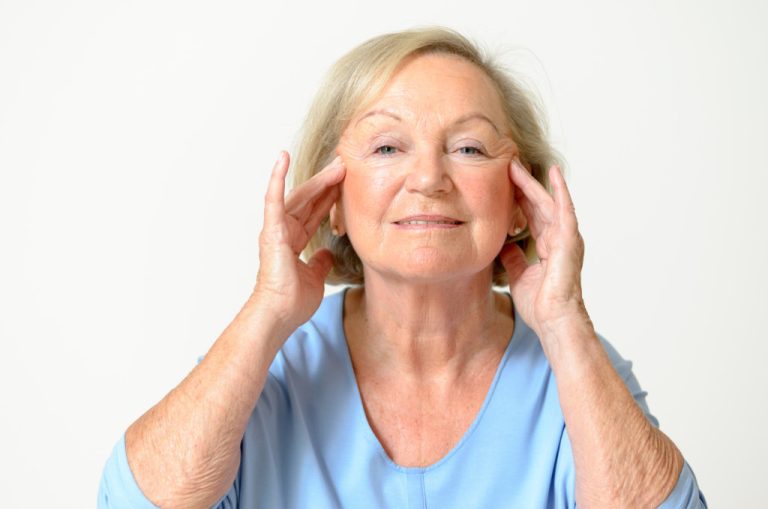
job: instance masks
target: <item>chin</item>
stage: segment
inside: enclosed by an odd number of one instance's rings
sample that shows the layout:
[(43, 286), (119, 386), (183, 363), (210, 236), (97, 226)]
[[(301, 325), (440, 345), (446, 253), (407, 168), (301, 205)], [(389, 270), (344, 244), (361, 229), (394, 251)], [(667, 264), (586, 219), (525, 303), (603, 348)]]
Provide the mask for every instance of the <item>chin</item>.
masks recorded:
[(490, 275), (493, 261), (484, 264), (474, 260), (465, 260), (442, 256), (428, 250), (416, 250), (405, 256), (393, 256), (388, 259), (385, 264), (371, 264), (377, 272), (415, 283), (437, 283), (449, 281), (456, 278), (464, 278), (486, 272)]

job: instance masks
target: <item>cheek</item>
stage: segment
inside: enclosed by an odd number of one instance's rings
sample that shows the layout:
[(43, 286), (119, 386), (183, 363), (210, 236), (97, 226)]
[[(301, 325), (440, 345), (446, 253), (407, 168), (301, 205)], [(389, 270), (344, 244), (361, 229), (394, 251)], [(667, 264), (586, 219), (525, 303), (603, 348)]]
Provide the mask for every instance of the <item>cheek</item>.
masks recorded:
[(511, 220), (513, 207), (513, 191), (512, 184), (507, 175), (505, 169), (493, 169), (482, 175), (473, 175), (467, 178), (461, 183), (467, 202), (478, 217), (489, 223), (497, 223), (505, 228)]
[(392, 171), (386, 171), (382, 168), (372, 168), (367, 166), (348, 163), (346, 175), (342, 187), (342, 192), (345, 216), (348, 222), (359, 217), (382, 217), (390, 203), (397, 188), (396, 181), (392, 176)]

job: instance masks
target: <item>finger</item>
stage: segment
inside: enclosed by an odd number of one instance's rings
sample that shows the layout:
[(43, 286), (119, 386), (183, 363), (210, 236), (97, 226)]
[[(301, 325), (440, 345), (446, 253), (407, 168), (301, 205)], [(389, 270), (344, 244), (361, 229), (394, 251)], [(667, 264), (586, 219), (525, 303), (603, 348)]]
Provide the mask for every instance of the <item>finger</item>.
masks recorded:
[(319, 279), (324, 281), (333, 266), (334, 258), (330, 250), (324, 248), (315, 252), (307, 263), (308, 267)]
[(324, 201), (329, 193), (336, 193), (340, 188), (340, 183), (336, 182), (317, 189), (313, 195), (307, 195), (302, 199), (289, 194), (286, 200), (286, 214), (290, 215), (302, 224), (306, 222), (319, 201)]
[(577, 222), (575, 214), (575, 208), (573, 204), (571, 196), (559, 165), (553, 165), (550, 169), (550, 182), (552, 182), (555, 199), (557, 213), (559, 221), (562, 225), (569, 227), (577, 227)]
[(534, 238), (534, 239), (538, 238), (548, 225), (552, 223), (551, 211), (546, 211), (535, 207), (527, 197), (521, 192), (515, 193), (515, 200), (522, 210), (526, 218), (529, 229)]
[(319, 225), (329, 214), (331, 208), (338, 199), (340, 195), (340, 190), (338, 186), (331, 187), (328, 193), (323, 196), (323, 198), (315, 202), (311, 212), (305, 221), (304, 226), (305, 230), (310, 238), (315, 233)]
[(298, 226), (301, 230), (302, 235), (297, 235), (293, 236), (292, 249), (297, 254), (303, 251), (311, 238), (315, 233), (320, 223), (327, 217), (331, 207), (341, 194), (338, 186), (334, 186), (327, 191), (320, 200), (315, 201), (311, 209), (304, 209), (305, 218), (297, 219)]
[(340, 157), (337, 157), (327, 166), (304, 183), (289, 193), (286, 201), (288, 210), (296, 210), (301, 207), (305, 206), (314, 199), (327, 188), (338, 183), (344, 178), (345, 172), (345, 167)]
[(531, 201), (535, 206), (548, 206), (551, 210), (553, 207), (553, 199), (540, 182), (538, 182), (528, 170), (524, 168), (517, 158), (513, 158), (510, 164), (510, 176), (513, 182)]
[(528, 264), (523, 251), (517, 244), (513, 243), (504, 246), (499, 256), (503, 266), (508, 274), (511, 287), (516, 282), (528, 267)]
[(315, 202), (322, 199), (330, 189), (339, 185), (345, 174), (345, 169), (342, 167), (311, 181), (307, 181), (308, 186), (304, 187), (300, 186), (295, 192), (289, 193), (286, 199), (286, 210), (297, 217), (305, 215), (302, 211), (311, 210), (314, 206)]
[(264, 221), (265, 225), (273, 226), (280, 223), (284, 215), (285, 205), (285, 199), (284, 195), (285, 185), (285, 178), (287, 173), (288, 163), (288, 155), (286, 151), (281, 151), (272, 171), (268, 185), (265, 198)]

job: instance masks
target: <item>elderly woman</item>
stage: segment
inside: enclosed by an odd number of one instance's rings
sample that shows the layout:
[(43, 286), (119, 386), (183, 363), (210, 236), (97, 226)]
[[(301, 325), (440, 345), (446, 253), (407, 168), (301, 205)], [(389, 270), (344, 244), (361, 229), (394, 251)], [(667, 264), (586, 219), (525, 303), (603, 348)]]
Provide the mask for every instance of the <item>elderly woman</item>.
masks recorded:
[[(258, 279), (248, 301), (200, 362), (176, 388), (128, 428), (105, 467), (99, 497), (99, 507), (235, 508), (354, 507), (377, 508), (707, 507), (690, 467), (651, 414), (631, 367), (593, 327), (582, 299), (580, 279), (584, 248), (567, 186), (533, 105), (519, 86), (463, 37), (448, 29), (429, 28), (384, 35), (364, 43), (336, 63), (312, 105), (294, 166), (297, 185), (284, 197), (289, 157), (282, 151), (273, 169), (266, 194)], [(325, 282), (348, 284), (343, 291), (323, 298)], [(508, 283), (509, 293), (493, 290)]]

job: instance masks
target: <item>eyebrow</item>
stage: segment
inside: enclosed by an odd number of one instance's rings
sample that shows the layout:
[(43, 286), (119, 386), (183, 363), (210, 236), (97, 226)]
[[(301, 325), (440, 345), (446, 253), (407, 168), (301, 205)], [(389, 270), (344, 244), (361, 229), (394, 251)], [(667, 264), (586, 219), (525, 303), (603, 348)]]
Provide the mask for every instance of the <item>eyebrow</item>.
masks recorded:
[[(490, 124), (496, 132), (497, 134), (501, 134), (499, 130), (492, 120), (485, 115), (479, 112), (473, 112), (463, 115), (454, 121), (453, 125), (464, 123), (471, 120), (481, 120)], [(383, 115), (388, 116), (402, 123), (402, 118), (396, 114), (386, 109), (375, 109), (370, 111), (360, 118), (355, 124), (356, 125), (366, 118), (376, 115)]]

